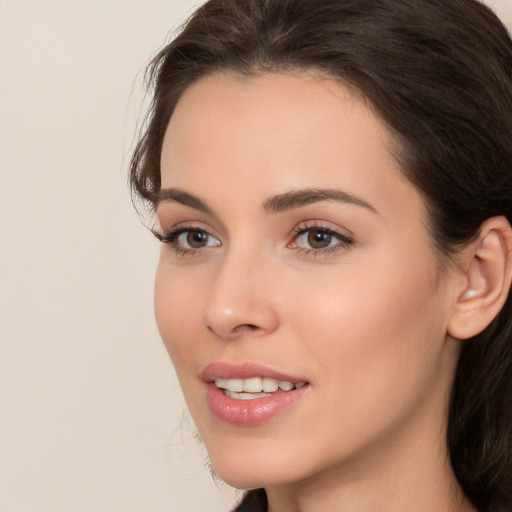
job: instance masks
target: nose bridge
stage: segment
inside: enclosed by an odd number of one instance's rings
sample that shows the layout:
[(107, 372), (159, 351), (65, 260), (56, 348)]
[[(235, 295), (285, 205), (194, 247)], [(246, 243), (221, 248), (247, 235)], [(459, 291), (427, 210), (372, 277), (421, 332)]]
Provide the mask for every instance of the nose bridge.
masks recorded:
[(277, 327), (278, 320), (275, 306), (272, 302), (272, 285), (273, 279), (268, 279), (272, 269), (269, 261), (264, 262), (262, 253), (253, 243), (241, 241), (227, 248), (222, 258), (218, 264), (217, 271), (212, 281), (209, 295), (206, 301), (204, 315), (204, 323), (212, 331), (220, 337), (229, 339), (239, 337), (242, 333), (256, 335), (267, 334), (274, 331)]

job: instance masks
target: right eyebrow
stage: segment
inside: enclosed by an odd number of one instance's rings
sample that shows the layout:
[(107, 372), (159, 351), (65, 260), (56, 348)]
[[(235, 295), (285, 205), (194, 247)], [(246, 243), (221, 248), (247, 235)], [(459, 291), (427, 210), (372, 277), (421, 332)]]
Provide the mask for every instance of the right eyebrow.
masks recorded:
[(169, 188), (165, 189), (161, 189), (157, 194), (156, 201), (156, 209), (161, 204), (165, 202), (175, 202), (192, 208), (206, 214), (213, 214), (213, 211), (211, 207), (201, 199), (183, 190), (176, 188)]

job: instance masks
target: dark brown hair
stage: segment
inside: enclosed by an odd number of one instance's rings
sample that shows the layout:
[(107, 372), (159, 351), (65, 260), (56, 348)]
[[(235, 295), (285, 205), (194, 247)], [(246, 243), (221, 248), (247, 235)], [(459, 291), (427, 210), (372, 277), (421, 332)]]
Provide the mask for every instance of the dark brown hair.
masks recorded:
[[(399, 143), (398, 157), (404, 174), (423, 196), (428, 209), (431, 238), (440, 260), (445, 260), (476, 236), (482, 223), (490, 217), (502, 215), (512, 222), (512, 41), (503, 25), (488, 7), (475, 0), (208, 0), (188, 21), (179, 35), (156, 56), (148, 70), (154, 96), (147, 123), (131, 160), (132, 190), (152, 208), (160, 187), (160, 153), (165, 130), (180, 96), (194, 81), (220, 71), (249, 76), (264, 72), (313, 71), (339, 79), (361, 91), (377, 110)], [(484, 332), (464, 343), (452, 392), (448, 422), (448, 443), (453, 469), (467, 497), (482, 512), (512, 510), (512, 299), (510, 295), (500, 314)], [(263, 491), (253, 491), (240, 510), (265, 510)]]

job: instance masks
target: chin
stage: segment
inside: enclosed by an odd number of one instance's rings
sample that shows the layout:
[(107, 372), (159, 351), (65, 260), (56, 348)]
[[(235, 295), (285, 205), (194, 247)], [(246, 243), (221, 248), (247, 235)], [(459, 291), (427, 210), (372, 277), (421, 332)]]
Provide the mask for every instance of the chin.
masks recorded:
[(269, 485), (267, 482), (263, 482), (259, 479), (255, 478), (253, 474), (242, 475), (227, 471), (229, 472), (225, 475), (217, 472), (218, 476), (227, 484), (232, 487), (236, 489), (245, 490), (249, 490), (267, 487)]
[(218, 476), (225, 482), (235, 488), (247, 490), (272, 486), (289, 484), (303, 479), (306, 468), (300, 467), (300, 460), (295, 457), (287, 457), (285, 450), (281, 450), (277, 447), (270, 447), (268, 443), (265, 447), (257, 446), (261, 443), (248, 443), (253, 446), (245, 446), (239, 450), (236, 442), (227, 441), (214, 449), (206, 445), (213, 468)]
[(213, 467), (220, 478), (229, 485), (237, 489), (248, 490), (292, 483), (291, 482), (295, 479), (290, 479), (290, 475), (286, 478), (282, 475), (273, 473), (261, 474), (264, 472), (260, 469), (249, 466), (243, 469), (227, 468), (223, 467), (217, 470), (214, 464)]

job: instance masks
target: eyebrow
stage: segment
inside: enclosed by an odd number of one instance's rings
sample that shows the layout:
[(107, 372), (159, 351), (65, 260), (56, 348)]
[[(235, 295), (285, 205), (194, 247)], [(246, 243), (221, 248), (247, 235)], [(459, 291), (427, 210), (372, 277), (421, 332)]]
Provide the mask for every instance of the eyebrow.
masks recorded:
[[(324, 201), (332, 201), (359, 206), (379, 215), (378, 211), (370, 204), (358, 197), (354, 195), (339, 189), (303, 189), (277, 195), (265, 201), (263, 205), (264, 211), (269, 214), (282, 212), (302, 207), (311, 204)], [(203, 200), (183, 190), (176, 188), (161, 189), (157, 194), (156, 203), (156, 207), (163, 202), (175, 202), (207, 214), (214, 215), (213, 209)]]
[(187, 206), (207, 214), (213, 214), (213, 211), (209, 205), (199, 198), (189, 193), (177, 188), (169, 188), (167, 189), (161, 189), (157, 194), (156, 203), (156, 207), (164, 202), (176, 202), (185, 206)]
[(294, 191), (278, 195), (268, 200), (264, 203), (264, 210), (268, 213), (276, 213), (285, 211), (311, 204), (324, 201), (333, 201), (347, 204), (351, 204), (365, 208), (378, 215), (378, 211), (370, 204), (358, 197), (354, 195), (339, 189), (304, 189), (302, 190)]

